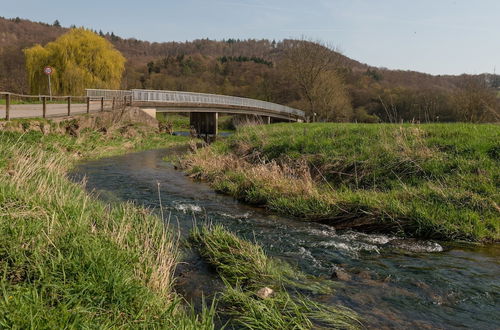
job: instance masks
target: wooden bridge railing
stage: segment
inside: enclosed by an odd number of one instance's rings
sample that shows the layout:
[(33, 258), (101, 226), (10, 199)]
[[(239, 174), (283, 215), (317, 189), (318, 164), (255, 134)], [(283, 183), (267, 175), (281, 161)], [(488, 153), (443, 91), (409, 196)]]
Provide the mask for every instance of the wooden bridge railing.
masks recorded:
[[(127, 95), (115, 96), (105, 95), (97, 97), (93, 96), (60, 96), (34, 95), (28, 95), (5, 92), (0, 92), (0, 101), (5, 100), (5, 119), (10, 121), (12, 112), (17, 110), (12, 107), (15, 105), (24, 105), (22, 110), (30, 115), (20, 117), (38, 117), (40, 114), (43, 119), (49, 116), (48, 109), (55, 104), (59, 105), (56, 113), (50, 116), (70, 116), (77, 113), (88, 113), (97, 111), (114, 110), (122, 109), (131, 103), (131, 96)], [(75, 112), (75, 105), (79, 107)], [(38, 112), (37, 115), (33, 113)], [(0, 108), (2, 107), (0, 102)]]

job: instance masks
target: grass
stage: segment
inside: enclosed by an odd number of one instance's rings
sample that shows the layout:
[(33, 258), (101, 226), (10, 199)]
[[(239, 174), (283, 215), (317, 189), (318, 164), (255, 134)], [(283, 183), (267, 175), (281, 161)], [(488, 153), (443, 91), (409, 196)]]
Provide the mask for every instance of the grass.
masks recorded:
[[(280, 267), (276, 267), (265, 254), (261, 247), (241, 239), (227, 231), (221, 226), (215, 226), (211, 227), (206, 226), (202, 227), (195, 227), (191, 234), (191, 238), (199, 247), (200, 252), (205, 259), (218, 270), (216, 271), (232, 284), (241, 284), (245, 286), (253, 286), (257, 283), (264, 283), (269, 285), (271, 282), (275, 283), (279, 283), (280, 279), (284, 272)], [(276, 273), (275, 270), (282, 270)]]
[[(214, 329), (215, 307), (208, 307), (199, 314), (194, 313), (173, 290), (173, 272), (178, 259), (177, 235), (169, 230), (161, 221), (146, 210), (129, 203), (110, 206), (86, 193), (83, 185), (70, 182), (65, 175), (77, 159), (122, 153), (133, 148), (163, 147), (168, 143), (181, 143), (178, 137), (149, 135), (126, 139), (113, 134), (103, 137), (91, 132), (74, 137), (36, 132), (21, 133), (0, 131), (0, 328), (151, 328)], [(123, 143), (131, 143), (130, 148), (123, 148)]]
[[(344, 329), (354, 329), (360, 327), (360, 322), (355, 313), (344, 307), (328, 307), (315, 302), (309, 298), (296, 292), (296, 288), (303, 291), (316, 291), (321, 288), (322, 293), (327, 293), (331, 289), (327, 283), (315, 282), (285, 263), (269, 257), (264, 252), (260, 246), (244, 240), (231, 233), (219, 225), (206, 225), (201, 227), (194, 227), (191, 236), (192, 240), (200, 253), (215, 269), (226, 284), (226, 289), (221, 296), (222, 312), (230, 316), (233, 324), (251, 329), (310, 329), (320, 326)], [(273, 294), (266, 298), (258, 297), (255, 292), (264, 287), (269, 287), (274, 290)], [(295, 294), (290, 293), (293, 289)]]
[(500, 129), (499, 125), (443, 124), (413, 125), (372, 124), (279, 124), (264, 126), (246, 127), (238, 131), (235, 135), (186, 157), (182, 164), (192, 176), (209, 181), (217, 190), (231, 195), (245, 202), (262, 206), (280, 213), (331, 224), (341, 228), (355, 228), (368, 231), (388, 231), (416, 237), (488, 241), (500, 239), (500, 194)]

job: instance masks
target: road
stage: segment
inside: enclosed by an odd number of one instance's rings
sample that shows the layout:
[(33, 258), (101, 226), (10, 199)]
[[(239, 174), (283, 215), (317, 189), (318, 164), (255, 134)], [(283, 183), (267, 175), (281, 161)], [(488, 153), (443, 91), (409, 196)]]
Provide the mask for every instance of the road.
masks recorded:
[[(11, 105), (10, 110), (10, 118), (27, 118), (42, 117), (42, 104), (20, 104), (18, 105)], [(58, 117), (67, 116), (67, 110), (68, 112), (67, 104), (47, 104), (47, 117)], [(76, 103), (71, 105), (71, 114), (79, 114), (86, 113), (86, 104)], [(101, 108), (100, 101), (93, 101), (90, 105), (90, 111), (93, 112), (99, 111)], [(5, 119), (5, 105), (0, 105), (0, 119)], [(109, 105), (105, 104), (105, 108), (109, 107)]]

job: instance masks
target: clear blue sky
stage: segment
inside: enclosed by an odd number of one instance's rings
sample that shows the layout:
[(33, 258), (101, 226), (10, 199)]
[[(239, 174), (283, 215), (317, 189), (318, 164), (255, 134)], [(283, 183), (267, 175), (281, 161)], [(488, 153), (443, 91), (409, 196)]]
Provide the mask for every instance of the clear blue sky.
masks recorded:
[(217, 39), (230, 38), (261, 38), (276, 39), (304, 37), (323, 41), (339, 48), (345, 55), (367, 64), (395, 69), (413, 70), (435, 74), (449, 74), (493, 72), (495, 66), (500, 73), (500, 0), (291, 0), (165, 0), (161, 1), (143, 0), (78, 0), (0, 0), (0, 15), (6, 17), (19, 17), (52, 23), (57, 18), (64, 27), (73, 24), (107, 32), (113, 32), (120, 36), (152, 41), (182, 41), (203, 38)]

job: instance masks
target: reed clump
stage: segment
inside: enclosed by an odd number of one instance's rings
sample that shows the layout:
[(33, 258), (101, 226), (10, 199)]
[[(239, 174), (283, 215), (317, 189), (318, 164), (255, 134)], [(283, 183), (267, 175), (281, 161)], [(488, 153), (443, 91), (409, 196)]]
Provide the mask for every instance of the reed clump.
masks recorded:
[[(362, 327), (359, 318), (353, 311), (341, 306), (326, 306), (318, 303), (301, 293), (331, 293), (333, 283), (308, 277), (288, 264), (268, 256), (259, 245), (240, 238), (220, 225), (203, 225), (193, 229), (191, 236), (194, 245), (207, 262), (213, 266), (226, 285), (226, 289), (222, 294), (220, 300), (221, 313), (229, 316), (232, 324), (251, 329), (310, 329), (320, 327), (331, 327), (341, 329), (356, 329)], [(263, 288), (273, 291), (268, 297), (259, 296), (258, 291)]]

